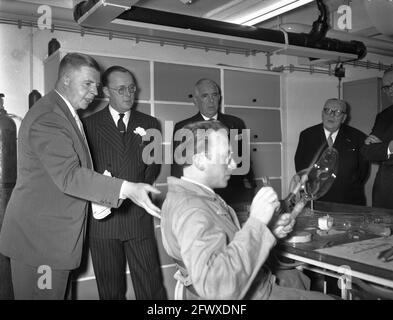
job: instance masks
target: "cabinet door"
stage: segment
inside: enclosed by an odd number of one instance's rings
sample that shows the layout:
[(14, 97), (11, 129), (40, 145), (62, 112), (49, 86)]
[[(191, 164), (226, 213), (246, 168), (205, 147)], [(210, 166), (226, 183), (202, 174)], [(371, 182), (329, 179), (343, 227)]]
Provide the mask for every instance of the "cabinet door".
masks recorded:
[(163, 141), (167, 143), (171, 143), (172, 141), (174, 125), (179, 122), (196, 114), (198, 111), (195, 106), (191, 105), (182, 105), (168, 104), (164, 104), (157, 103), (155, 106), (155, 116), (161, 123), (162, 130), (164, 137)]
[(250, 142), (281, 142), (281, 127), (280, 110), (262, 109), (243, 108), (229, 107), (225, 107), (225, 113), (229, 114), (234, 115), (240, 118), (245, 122), (246, 128), (250, 129)]
[[(120, 58), (107, 56), (91, 55), (99, 64), (103, 72), (109, 67), (116, 65), (124, 67), (131, 71), (134, 76), (138, 89), (136, 93), (136, 99), (141, 100), (150, 100), (151, 93), (150, 84), (150, 66), (148, 61), (136, 60), (132, 59)], [(102, 96), (102, 91), (99, 95)]]
[(280, 106), (280, 75), (229, 70), (224, 70), (224, 97), (225, 105), (252, 106), (257, 106), (279, 108)]
[(275, 177), (281, 177), (281, 144), (255, 144), (251, 146), (251, 156), (252, 166), (254, 173), (255, 178), (261, 178), (262, 176)]
[(197, 81), (203, 78), (208, 78), (214, 81), (220, 86), (220, 69), (193, 66), (164, 63), (154, 63), (154, 78), (155, 100), (162, 101), (192, 102), (192, 98), (194, 90), (194, 86)]

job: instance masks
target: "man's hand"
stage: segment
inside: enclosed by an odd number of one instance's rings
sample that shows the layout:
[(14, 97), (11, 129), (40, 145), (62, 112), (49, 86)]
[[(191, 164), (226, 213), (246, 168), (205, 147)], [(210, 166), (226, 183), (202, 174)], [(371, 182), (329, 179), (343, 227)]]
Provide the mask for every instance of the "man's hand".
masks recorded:
[(291, 214), (287, 213), (280, 215), (272, 228), (272, 231), (274, 235), (278, 238), (283, 238), (287, 236), (290, 232), (292, 232), (294, 224), (295, 224), (295, 219), (293, 219)]
[(367, 145), (375, 143), (380, 143), (383, 141), (381, 140), (376, 136), (374, 135), (370, 135), (365, 139), (364, 143)]
[(250, 209), (250, 216), (258, 219), (267, 225), (270, 221), (274, 212), (280, 205), (276, 192), (270, 187), (262, 187), (255, 196), (252, 202)]
[(125, 181), (124, 185), (122, 188), (122, 195), (128, 198), (136, 204), (143, 208), (150, 214), (159, 218), (161, 218), (160, 213), (160, 209), (153, 204), (149, 197), (149, 192), (154, 193), (159, 195), (160, 191), (154, 187), (148, 184), (142, 183), (134, 183)]

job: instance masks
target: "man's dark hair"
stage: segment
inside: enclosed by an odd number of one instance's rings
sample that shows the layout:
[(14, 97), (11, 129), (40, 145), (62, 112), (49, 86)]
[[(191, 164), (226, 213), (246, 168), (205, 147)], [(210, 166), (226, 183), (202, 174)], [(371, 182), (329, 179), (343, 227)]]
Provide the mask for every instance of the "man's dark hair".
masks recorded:
[(127, 69), (121, 66), (114, 65), (116, 66), (112, 66), (105, 70), (105, 71), (103, 74), (101, 79), (103, 87), (108, 85), (108, 81), (110, 74), (112, 74), (114, 72), (120, 72), (127, 73), (133, 78), (134, 78), (132, 73)]
[(87, 55), (79, 53), (67, 53), (62, 59), (59, 66), (59, 79), (63, 77), (70, 69), (77, 70), (83, 67), (90, 67), (98, 71), (99, 72), (101, 71), (99, 65), (94, 58), (91, 57)]
[[(219, 121), (215, 120), (209, 120), (207, 121), (201, 121), (195, 122), (188, 124), (181, 129), (176, 132), (181, 135), (179, 136), (183, 137), (182, 142), (178, 146), (182, 146), (183, 153), (179, 154), (175, 149), (174, 156), (174, 161), (183, 169), (188, 166), (192, 164), (193, 161), (192, 156), (203, 152), (208, 156), (209, 146), (209, 137), (212, 132), (223, 131), (228, 135), (228, 128), (224, 124)], [(185, 164), (180, 163), (185, 161)], [(192, 150), (192, 152), (188, 151)]]

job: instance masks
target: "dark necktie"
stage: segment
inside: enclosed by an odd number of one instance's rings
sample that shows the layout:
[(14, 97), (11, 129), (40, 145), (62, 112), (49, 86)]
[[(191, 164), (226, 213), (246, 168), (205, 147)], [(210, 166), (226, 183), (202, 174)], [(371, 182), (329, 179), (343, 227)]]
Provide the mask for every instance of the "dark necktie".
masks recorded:
[(119, 113), (119, 119), (117, 123), (117, 126), (121, 134), (124, 134), (126, 132), (126, 128), (125, 124), (123, 120), (125, 114), (123, 113)]
[(125, 124), (123, 120), (123, 118), (125, 114), (123, 113), (119, 113), (119, 119), (117, 123), (117, 125), (119, 132), (120, 132), (123, 144), (125, 143), (125, 138), (126, 128)]

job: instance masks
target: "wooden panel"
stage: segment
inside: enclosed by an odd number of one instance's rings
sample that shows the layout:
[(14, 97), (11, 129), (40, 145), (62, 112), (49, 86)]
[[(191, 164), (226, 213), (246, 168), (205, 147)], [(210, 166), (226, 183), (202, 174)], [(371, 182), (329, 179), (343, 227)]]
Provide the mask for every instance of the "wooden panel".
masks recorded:
[(255, 177), (259, 178), (263, 176), (280, 177), (281, 175), (281, 148), (280, 144), (270, 144), (266, 145), (251, 145), (251, 159)]
[(281, 125), (280, 110), (261, 109), (239, 108), (229, 107), (225, 107), (225, 113), (230, 114), (237, 116), (242, 119), (245, 123), (247, 128), (251, 129), (250, 142), (281, 142), (282, 138), (281, 133)]
[(280, 76), (276, 75), (241, 71), (225, 70), (224, 73), (224, 100), (226, 105), (262, 106), (267, 107), (273, 107), (280, 108)]
[[(138, 89), (136, 93), (136, 99), (141, 100), (150, 100), (151, 93), (150, 84), (150, 66), (148, 61), (137, 60), (131, 59), (112, 57), (107, 56), (91, 55), (99, 64), (103, 72), (110, 66), (118, 65), (126, 68), (133, 73)], [(102, 96), (102, 93), (99, 95)]]
[(181, 105), (161, 104), (157, 103), (159, 104), (155, 104), (155, 115), (161, 123), (162, 128), (164, 136), (164, 142), (172, 143), (174, 125), (178, 122), (195, 115), (198, 111), (196, 107), (192, 105)]
[(192, 102), (192, 97), (195, 83), (202, 78), (208, 78), (214, 81), (220, 86), (220, 69), (193, 66), (164, 63), (154, 63), (154, 76), (155, 96), (155, 100), (164, 101), (169, 101)]

